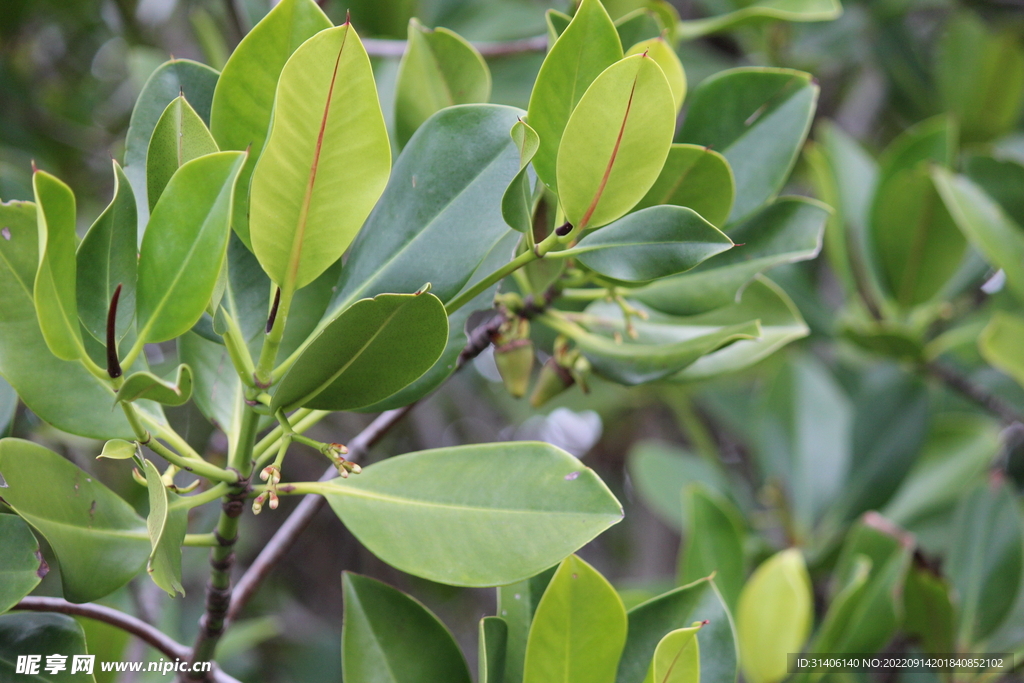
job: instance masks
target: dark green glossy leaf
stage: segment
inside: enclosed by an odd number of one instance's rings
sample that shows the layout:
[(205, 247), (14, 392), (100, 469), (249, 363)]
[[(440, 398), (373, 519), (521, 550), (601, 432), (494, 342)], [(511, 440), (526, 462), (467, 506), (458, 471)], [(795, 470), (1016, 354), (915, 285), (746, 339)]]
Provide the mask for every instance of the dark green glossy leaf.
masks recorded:
[(690, 272), (631, 291), (630, 296), (657, 310), (673, 315), (691, 315), (705, 312), (734, 303), (745, 286), (759, 273), (776, 266), (814, 258), (820, 251), (824, 227), (829, 215), (827, 207), (811, 200), (794, 197), (783, 197), (728, 232), (729, 236), (738, 246), (707, 261)]
[(428, 29), (413, 18), (409, 23), (407, 46), (398, 69), (395, 97), (395, 129), (398, 146), (403, 147), (417, 130), (431, 115), (444, 108), (456, 105), (488, 102), (491, 89), (491, 76), (486, 63), (478, 51), (462, 37), (447, 28)]
[(506, 622), (500, 617), (484, 617), (480, 622), (478, 631), (479, 645), (478, 664), (479, 662), (478, 677), (479, 683), (504, 683), (505, 664), (508, 629)]
[(960, 600), (958, 642), (963, 647), (971, 647), (994, 632), (1010, 612), (1019, 588), (1022, 568), (1022, 540), (1024, 532), (1014, 494), (1006, 484), (994, 481), (976, 487), (964, 495), (957, 510), (953, 528), (948, 571)]
[(114, 290), (121, 285), (115, 331), (119, 340), (127, 332), (135, 313), (135, 296), (138, 260), (136, 203), (131, 186), (121, 167), (114, 160), (114, 196), (110, 203), (90, 228), (78, 247), (76, 257), (78, 314), (83, 326), (96, 340), (105, 343), (108, 310)]
[(538, 605), (552, 577), (557, 569), (557, 564), (536, 575), (518, 582), (497, 587), (497, 612), (507, 625), (507, 637), (505, 643), (505, 664), (503, 672), (502, 683), (522, 683), (526, 649), (531, 625)]
[(147, 192), (150, 213), (152, 211), (167, 184), (176, 171), (190, 160), (219, 151), (216, 143), (206, 125), (184, 97), (180, 96), (171, 101), (159, 119), (150, 139), (147, 155), (146, 166)]
[(314, 0), (282, 0), (242, 39), (229, 58), (212, 94), (212, 106), (208, 109), (211, 133), (222, 150), (251, 150), (240, 175), (235, 198), (235, 211), (231, 220), (235, 232), (251, 250), (248, 222), (249, 187), (252, 173), (267, 136), (278, 79), (287, 60), (300, 45), (319, 31), (330, 28), (331, 23)]
[(660, 175), (649, 191), (637, 205), (635, 210), (662, 204), (668, 204), (690, 207), (715, 226), (721, 227), (729, 216), (733, 203), (735, 187), (732, 171), (727, 160), (718, 152), (698, 145), (682, 144), (673, 144)]
[(688, 524), (687, 511), (682, 504), (681, 492), (689, 485), (699, 483), (711, 490), (721, 493), (728, 490), (728, 484), (721, 472), (706, 460), (680, 447), (659, 441), (642, 441), (633, 446), (627, 461), (630, 478), (645, 505), (669, 527), (680, 531)]
[(178, 366), (174, 382), (167, 381), (149, 372), (138, 372), (129, 376), (118, 391), (116, 401), (121, 402), (131, 402), (141, 399), (148, 399), (164, 405), (177, 406), (183, 405), (190, 399), (192, 391), (192, 373), (189, 365), (183, 364)]
[(0, 557), (0, 613), (6, 612), (34, 589), (49, 569), (40, 552), (38, 542), (26, 522), (16, 515), (0, 514), (0, 546), (5, 550)]
[(734, 609), (746, 576), (744, 549), (744, 525), (742, 515), (727, 498), (698, 482), (689, 485), (683, 489), (683, 503), (685, 510), (685, 544), (682, 550), (679, 571), (679, 583), (687, 584), (704, 577), (714, 575), (726, 604)]
[(626, 641), (627, 616), (621, 600), (607, 580), (587, 563), (575, 556), (564, 559), (552, 578), (538, 606), (530, 631), (525, 660), (523, 683), (613, 683), (616, 667)]
[(539, 147), (539, 136), (528, 124), (520, 120), (513, 126), (510, 134), (519, 152), (520, 170), (502, 197), (502, 214), (506, 223), (515, 230), (524, 233), (532, 229), (533, 221), (533, 188), (528, 167)]
[(55, 453), (34, 443), (16, 439), (2, 439), (0, 443), (0, 472), (8, 486), (2, 490), (2, 499), (45, 537), (59, 560), (65, 599), (74, 602), (86, 602), (103, 597), (125, 584), (139, 572), (149, 554), (149, 544), (144, 521), (136, 515), (131, 506), (90, 475)]
[(76, 218), (75, 198), (70, 188), (54, 176), (37, 170), (33, 175), (33, 187), (36, 201), (39, 237), (39, 267), (36, 273), (33, 293), (36, 311), (43, 336), (50, 351), (61, 360), (75, 361), (85, 354), (78, 320), (76, 286), (76, 264), (75, 260), (76, 236), (75, 230)]
[(150, 140), (157, 123), (168, 104), (178, 97), (183, 95), (205, 123), (210, 121), (211, 104), (218, 79), (217, 71), (197, 62), (183, 59), (172, 59), (158, 67), (149, 78), (141, 91), (134, 107), (125, 141), (124, 171), (131, 183), (136, 202), (140, 235), (144, 229), (149, 219), (149, 203), (147, 198), (146, 161)]
[(151, 461), (145, 460), (145, 475), (148, 489), (150, 510), (147, 520), (147, 527), (151, 548), (147, 566), (147, 570), (154, 582), (172, 597), (176, 597), (179, 592), (184, 596), (185, 592), (182, 586), (181, 547), (188, 527), (188, 508), (175, 505), (181, 499), (177, 494), (170, 492), (161, 479), (159, 472)]
[(704, 261), (733, 247), (731, 240), (692, 209), (680, 206), (653, 206), (646, 209), (629, 214), (598, 231), (586, 234), (575, 247), (555, 255), (570, 255), (584, 265), (600, 274), (613, 280), (635, 283), (645, 282), (681, 273), (691, 269)]
[(807, 135), (816, 105), (818, 89), (808, 73), (785, 69), (748, 67), (725, 71), (703, 81), (692, 94), (686, 118), (676, 141), (710, 147), (725, 156), (732, 169), (736, 184), (735, 199), (729, 219), (733, 222), (746, 218), (781, 190), (787, 179)]
[(607, 68), (624, 57), (617, 31), (600, 0), (584, 0), (568, 26), (552, 45), (542, 65), (531, 94), (528, 110), (528, 122), (540, 136), (540, 145), (534, 163), (538, 176), (551, 190), (556, 190), (556, 161), (562, 136), (571, 115), (591, 83)]
[(677, 28), (678, 37), (686, 41), (706, 35), (721, 32), (754, 22), (777, 20), (796, 22), (809, 22), (830, 21), (840, 16), (843, 10), (839, 0), (756, 0), (751, 3), (742, 5), (740, 9), (722, 15), (701, 19), (681, 21)]
[(195, 159), (185, 164), (174, 174), (154, 210), (141, 246), (137, 300), (137, 324), (140, 339), (148, 343), (172, 339), (187, 332), (202, 315), (214, 291), (227, 251), (232, 209), (232, 194), (246, 154), (238, 152), (220, 152)]
[(5, 294), (0, 299), (0, 371), (30, 409), (42, 419), (64, 431), (93, 438), (130, 437), (133, 433), (122, 412), (110, 410), (115, 395), (107, 383), (96, 378), (79, 363), (59, 360), (50, 353), (39, 329), (32, 294), (38, 259), (38, 247), (35, 205), (27, 202), (0, 203), (0, 223), (10, 236), (0, 239), (0, 289)]
[(634, 607), (628, 612), (629, 626), (627, 641), (618, 668), (616, 683), (642, 683), (661, 639), (669, 632), (692, 625), (696, 620), (709, 622), (699, 631), (701, 681), (705, 683), (735, 683), (738, 669), (737, 642), (732, 618), (713, 580), (706, 578), (676, 589)]
[(391, 396), (423, 375), (439, 358), (448, 341), (448, 322), (443, 303), (433, 294), (392, 294), (359, 301), (343, 312), (312, 341), (287, 372), (273, 397), (272, 407), (291, 409), (301, 406), (327, 410), (351, 410), (366, 407)]
[[(95, 683), (94, 674), (71, 673), (73, 656), (87, 654), (85, 637), (81, 627), (74, 619), (66, 615), (42, 613), (19, 613), (0, 616), (0, 680), (12, 682), (30, 680), (34, 683)], [(40, 655), (39, 672), (29, 677), (16, 672), (18, 656), (26, 654)], [(46, 672), (46, 655), (59, 654), (67, 657), (65, 669), (54, 674)]]
[[(511, 583), (533, 575), (560, 560), (621, 519), (621, 507), (597, 475), (562, 450), (542, 443), (514, 442), (431, 450), (391, 458), (365, 468), (360, 475), (316, 485), (346, 526), (373, 553), (396, 568), (435, 581), (453, 585), (490, 586)], [(423, 486), (428, 481), (438, 482), (438, 486)]]
[(457, 683), (470, 683), (471, 679), (466, 663), (451, 633), (424, 605), (409, 596), (375, 579), (345, 571), (343, 575), (344, 621), (342, 633), (342, 673), (346, 680), (374, 683), (431, 683), (438, 681)]

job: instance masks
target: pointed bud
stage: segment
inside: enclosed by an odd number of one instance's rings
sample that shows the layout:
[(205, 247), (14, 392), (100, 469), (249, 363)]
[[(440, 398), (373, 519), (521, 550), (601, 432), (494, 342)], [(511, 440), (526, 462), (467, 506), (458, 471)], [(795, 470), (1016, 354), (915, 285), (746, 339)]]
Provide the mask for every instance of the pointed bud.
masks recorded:
[(535, 408), (541, 407), (551, 399), (560, 394), (575, 383), (574, 377), (568, 370), (558, 363), (555, 357), (551, 357), (545, 363), (542, 368), (530, 399), (531, 406)]
[(271, 510), (277, 510), (279, 503), (279, 499), (275, 491), (269, 491), (269, 506)]
[(520, 398), (526, 394), (531, 376), (534, 362), (534, 347), (532, 341), (527, 339), (515, 339), (494, 348), (494, 359), (505, 386), (506, 391), (515, 398)]
[(267, 494), (265, 492), (258, 495), (254, 501), (252, 506), (252, 510), (254, 515), (258, 515), (262, 511), (263, 505), (266, 499)]

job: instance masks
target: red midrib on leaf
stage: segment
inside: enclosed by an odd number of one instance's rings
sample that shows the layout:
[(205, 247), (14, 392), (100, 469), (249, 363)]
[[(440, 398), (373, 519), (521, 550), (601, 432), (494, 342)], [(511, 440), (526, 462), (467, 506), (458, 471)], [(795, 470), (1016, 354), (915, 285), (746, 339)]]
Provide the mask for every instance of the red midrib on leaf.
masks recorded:
[(639, 76), (639, 71), (634, 80), (621, 125), (610, 157), (597, 191), (590, 205), (581, 219), (579, 228), (582, 230), (586, 228), (603, 194), (610, 176), (611, 171), (617, 157), (627, 123), (630, 113), (637, 80)]
[(287, 279), (293, 287), (301, 260), (301, 255), (308, 217), (309, 207), (313, 190), (316, 180), (326, 126), (330, 111), (332, 98), (341, 58), (351, 24), (345, 24), (346, 31), (342, 39), (334, 67), (319, 130), (306, 191), (300, 213), (296, 232), (293, 242)]

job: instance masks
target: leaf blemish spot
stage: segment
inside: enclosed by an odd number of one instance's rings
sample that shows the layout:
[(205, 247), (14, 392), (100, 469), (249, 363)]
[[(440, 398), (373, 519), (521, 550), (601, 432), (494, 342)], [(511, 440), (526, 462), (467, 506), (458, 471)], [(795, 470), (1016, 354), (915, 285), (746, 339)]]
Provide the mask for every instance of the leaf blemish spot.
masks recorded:
[(572, 481), (576, 480), (579, 476), (580, 472), (579, 471), (575, 471), (566, 475), (565, 474), (564, 480), (568, 481)]
[(37, 577), (41, 579), (45, 577), (49, 572), (49, 568), (48, 564), (43, 557), (40, 551), (36, 549), (35, 556), (39, 564), (37, 568), (36, 573)]
[(0, 488), (8, 488), (8, 485), (1, 472), (0, 474)]
[(6, 226), (0, 230), (0, 234), (5, 240), (10, 241), (12, 236), (11, 229)]

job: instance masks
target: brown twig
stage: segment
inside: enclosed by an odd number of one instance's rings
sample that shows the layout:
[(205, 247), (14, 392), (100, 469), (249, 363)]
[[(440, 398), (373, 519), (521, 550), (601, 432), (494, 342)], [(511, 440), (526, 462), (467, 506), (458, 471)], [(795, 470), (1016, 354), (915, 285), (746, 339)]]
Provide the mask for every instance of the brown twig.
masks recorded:
[[(542, 52), (547, 49), (548, 40), (546, 34), (529, 38), (499, 42), (482, 42), (473, 44), (483, 57), (500, 57), (532, 52)], [(368, 54), (374, 57), (401, 57), (405, 52), (407, 41), (383, 39), (365, 38), (362, 42)]]
[(932, 360), (924, 365), (925, 370), (948, 386), (973, 402), (979, 405), (998, 417), (1007, 425), (1018, 423), (1024, 424), (1024, 416), (1009, 403), (947, 365)]

